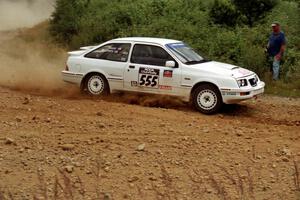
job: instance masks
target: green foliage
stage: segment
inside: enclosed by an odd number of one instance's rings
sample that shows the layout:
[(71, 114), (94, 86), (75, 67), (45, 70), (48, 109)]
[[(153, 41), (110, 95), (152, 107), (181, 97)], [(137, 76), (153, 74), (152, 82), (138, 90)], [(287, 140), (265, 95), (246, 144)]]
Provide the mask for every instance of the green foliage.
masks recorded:
[(235, 26), (237, 23), (240, 17), (240, 13), (237, 11), (235, 7), (230, 0), (215, 0), (209, 12), (209, 16), (210, 16), (214, 23), (219, 24), (224, 24), (230, 26)]
[(260, 19), (265, 16), (266, 12), (271, 10), (277, 3), (277, 0), (249, 0), (245, 1), (237, 0), (232, 0), (237, 9), (246, 17), (247, 21), (247, 23), (249, 26), (253, 26), (254, 22), (258, 21)]
[(249, 0), (245, 1), (237, 0), (215, 0), (210, 10), (209, 14), (214, 23), (219, 24), (224, 24), (230, 26), (234, 26), (238, 23), (244, 22), (245, 23), (252, 27), (255, 22), (263, 18), (269, 10), (270, 11), (278, 2), (278, 0)]
[[(184, 41), (189, 44), (202, 55), (213, 59), (238, 65), (254, 71), (260, 75), (264, 80), (269, 81), (264, 75), (270, 71), (264, 52), (271, 30), (270, 24), (274, 21), (279, 21), (287, 37), (288, 42), (285, 62), (281, 69), (282, 84), (289, 84), (285, 87), (297, 88), (300, 81), (291, 83), (292, 80), (299, 80), (300, 68), (300, 13), (297, 1), (281, 1), (273, 8), (275, 0), (258, 0), (242, 1), (234, 0), (234, 4), (228, 0), (127, 0), (58, 0), (55, 11), (52, 17), (50, 29), (52, 35), (60, 41), (68, 44), (70, 48), (77, 48), (84, 45), (98, 44), (111, 39), (119, 37), (141, 36), (171, 38)], [(254, 27), (243, 26), (242, 21), (248, 18), (244, 16), (249, 16), (247, 22)], [(270, 82), (268, 91), (272, 91), (272, 82)]]
[(78, 21), (80, 18), (84, 13), (88, 3), (89, 3), (89, 0), (57, 0), (55, 10), (52, 16), (51, 24), (50, 29), (50, 33), (58, 40), (64, 42), (70, 42), (73, 36), (79, 33), (79, 26)]

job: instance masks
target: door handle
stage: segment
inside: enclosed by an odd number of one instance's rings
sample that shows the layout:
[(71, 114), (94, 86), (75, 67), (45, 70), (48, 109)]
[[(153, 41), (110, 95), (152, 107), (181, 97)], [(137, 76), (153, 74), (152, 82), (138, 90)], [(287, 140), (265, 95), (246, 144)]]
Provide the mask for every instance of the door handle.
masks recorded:
[(134, 69), (135, 67), (136, 66), (130, 65), (129, 68)]

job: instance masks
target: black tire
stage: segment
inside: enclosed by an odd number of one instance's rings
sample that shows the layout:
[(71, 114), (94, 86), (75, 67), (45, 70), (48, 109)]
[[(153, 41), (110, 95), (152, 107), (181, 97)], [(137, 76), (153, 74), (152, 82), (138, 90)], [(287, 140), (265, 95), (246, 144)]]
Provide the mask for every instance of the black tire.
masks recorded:
[(109, 87), (108, 83), (106, 79), (103, 75), (95, 73), (96, 74), (91, 74), (87, 76), (84, 80), (82, 87), (82, 90), (86, 93), (91, 96), (98, 96), (105, 95), (109, 93)]
[(194, 107), (201, 112), (205, 114), (213, 114), (219, 111), (222, 106), (223, 103), (221, 94), (217, 87), (211, 84), (203, 84), (199, 86), (193, 91), (192, 98), (192, 102)]

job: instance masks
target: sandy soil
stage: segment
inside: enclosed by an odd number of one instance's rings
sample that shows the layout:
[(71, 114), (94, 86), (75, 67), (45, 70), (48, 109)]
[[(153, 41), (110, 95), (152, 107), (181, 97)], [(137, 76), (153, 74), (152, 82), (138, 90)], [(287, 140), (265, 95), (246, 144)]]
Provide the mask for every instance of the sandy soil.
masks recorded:
[[(61, 83), (59, 71), (64, 66), (64, 55), (55, 57), (42, 53), (45, 49), (53, 51), (53, 47), (41, 45), (22, 43), (18, 40), (19, 48), (36, 46), (20, 58), (11, 52), (11, 45), (1, 43), (0, 62), (1, 71), (0, 82), (0, 171), (0, 199), (150, 199), (254, 199), (258, 200), (281, 199), (299, 199), (300, 141), (300, 99), (294, 99), (266, 96), (233, 106), (226, 106), (219, 114), (208, 116), (199, 113), (180, 101), (165, 97), (161, 98), (148, 96), (116, 95), (98, 99), (81, 96), (78, 92), (77, 88)], [(39, 64), (34, 63), (35, 57)], [(31, 67), (25, 69), (21, 66)]]
[[(67, 98), (32, 95), (18, 91), (1, 88), (0, 93), (0, 134), (0, 185), (3, 193), (11, 193), (15, 199), (32, 199), (32, 195), (36, 195), (41, 199), (45, 199), (45, 192), (52, 200), (56, 194), (59, 198), (73, 199), (95, 199), (106, 195), (113, 199), (296, 199), (295, 168), (294, 160), (299, 166), (300, 152), (300, 134), (299, 129), (300, 100), (272, 97), (264, 97), (256, 101), (251, 101), (235, 106), (228, 106), (219, 114), (212, 116), (203, 115), (188, 107), (179, 106), (172, 109), (131, 105), (121, 100), (107, 100), (72, 97)], [(113, 96), (113, 98), (121, 98), (124, 96)]]

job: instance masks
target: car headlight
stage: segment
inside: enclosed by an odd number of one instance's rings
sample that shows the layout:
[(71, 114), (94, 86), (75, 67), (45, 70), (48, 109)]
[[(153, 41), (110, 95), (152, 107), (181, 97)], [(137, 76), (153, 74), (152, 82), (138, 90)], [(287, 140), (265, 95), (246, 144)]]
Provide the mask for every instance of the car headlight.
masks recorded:
[(248, 85), (248, 83), (246, 79), (241, 79), (237, 80), (237, 83), (239, 87), (244, 87)]
[(256, 82), (259, 82), (260, 80), (258, 76), (256, 74), (255, 76)]

